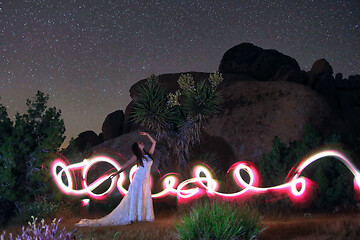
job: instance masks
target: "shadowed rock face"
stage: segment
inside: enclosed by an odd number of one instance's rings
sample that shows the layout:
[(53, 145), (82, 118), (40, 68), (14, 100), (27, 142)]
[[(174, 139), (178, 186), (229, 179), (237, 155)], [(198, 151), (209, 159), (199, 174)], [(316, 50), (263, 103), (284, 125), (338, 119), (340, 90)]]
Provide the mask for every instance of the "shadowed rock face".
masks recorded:
[(124, 122), (124, 112), (120, 110), (118, 110), (108, 115), (103, 123), (102, 128), (102, 132), (104, 141), (117, 137), (123, 134)]
[(306, 124), (311, 124), (324, 131), (327, 131), (335, 126), (337, 117), (333, 115), (331, 110), (325, 100), (319, 96), (316, 92), (309, 88), (298, 84), (286, 82), (259, 82), (239, 81), (237, 82), (224, 82), (221, 86), (225, 101), (224, 106), (224, 112), (212, 118), (204, 129), (209, 135), (221, 137), (230, 145), (233, 152), (238, 160), (246, 160), (256, 162), (261, 161), (264, 153), (271, 151), (273, 137), (278, 136), (286, 143), (301, 139)]
[(252, 76), (259, 80), (264, 81), (271, 80), (282, 66), (286, 65), (291, 68), (295, 70), (301, 70), (296, 60), (279, 52), (275, 50), (265, 50), (250, 43), (242, 43), (230, 49), (224, 54), (219, 67), (219, 72), (223, 73), (242, 74)]
[(103, 142), (101, 138), (93, 131), (89, 130), (90, 131), (85, 131), (79, 134), (77, 138), (75, 138), (73, 143), (69, 145), (65, 152), (65, 154), (71, 151), (75, 151), (82, 152), (87, 148), (95, 146)]

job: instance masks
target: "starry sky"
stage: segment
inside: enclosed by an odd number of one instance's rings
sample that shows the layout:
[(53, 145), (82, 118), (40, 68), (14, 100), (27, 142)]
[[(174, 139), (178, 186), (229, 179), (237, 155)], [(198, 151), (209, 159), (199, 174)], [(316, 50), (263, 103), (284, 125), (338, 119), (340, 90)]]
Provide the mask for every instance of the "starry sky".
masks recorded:
[(193, 71), (212, 72), (218, 68), (221, 59), (226, 50), (243, 42), (249, 42), (266, 49), (275, 49), (296, 59), (302, 69), (308, 71), (315, 60), (325, 57), (333, 67), (334, 73), (341, 72), (345, 77), (360, 73), (360, 0), (263, 0), (259, 1), (243, 0), (51, 0), (0, 0), (0, 103), (7, 107), (9, 115), (13, 116), (16, 112), (25, 113), (25, 100), (34, 97), (38, 89), (50, 95), (49, 106), (54, 106), (61, 110), (65, 122), (67, 141), (83, 131), (90, 130), (100, 133), (102, 124), (107, 114), (119, 109), (124, 110), (130, 99), (128, 90), (136, 82), (152, 74), (160, 74)]

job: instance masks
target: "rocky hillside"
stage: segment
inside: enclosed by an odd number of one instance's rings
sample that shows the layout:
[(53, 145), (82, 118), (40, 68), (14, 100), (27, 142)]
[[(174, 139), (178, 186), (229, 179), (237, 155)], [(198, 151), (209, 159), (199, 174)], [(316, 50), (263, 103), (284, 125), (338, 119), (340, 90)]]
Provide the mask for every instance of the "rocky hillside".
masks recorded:
[[(204, 130), (202, 142), (200, 148), (203, 153), (210, 153), (220, 167), (225, 169), (235, 161), (242, 160), (258, 161), (262, 159), (262, 154), (271, 150), (273, 136), (278, 136), (287, 143), (301, 138), (306, 124), (311, 124), (325, 132), (336, 129), (342, 132), (351, 132), (360, 135), (360, 75), (350, 76), (345, 80), (339, 72), (334, 78), (332, 67), (324, 58), (316, 61), (309, 72), (301, 70), (296, 60), (275, 50), (265, 50), (248, 43), (243, 43), (228, 50), (221, 61), (219, 71), (223, 73), (224, 81), (220, 87), (225, 99), (223, 113), (212, 117)], [(98, 148), (109, 148), (121, 153), (128, 152), (123, 146), (129, 146), (131, 142), (138, 138), (134, 132), (139, 128), (131, 123), (129, 119), (133, 104), (131, 101), (124, 112), (120, 110), (108, 115), (103, 125), (103, 132), (98, 135), (91, 131), (79, 134), (72, 147), (76, 146), (81, 152), (87, 146)], [(174, 92), (178, 88), (177, 81), (181, 73), (159, 75), (159, 82), (170, 92)], [(146, 80), (140, 80), (129, 89), (131, 99), (136, 99), (137, 89)], [(190, 72), (194, 78), (195, 82), (208, 78), (210, 73)], [(161, 145), (158, 158), (166, 159), (166, 145)]]

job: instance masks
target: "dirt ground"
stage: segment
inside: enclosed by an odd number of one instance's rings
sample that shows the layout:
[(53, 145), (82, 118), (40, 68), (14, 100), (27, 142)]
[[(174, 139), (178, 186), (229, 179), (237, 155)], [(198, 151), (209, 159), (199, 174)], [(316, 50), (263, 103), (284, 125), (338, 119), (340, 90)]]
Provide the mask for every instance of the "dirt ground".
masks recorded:
[[(360, 239), (360, 217), (356, 214), (318, 214), (312, 215), (310, 214), (298, 215), (292, 215), (277, 217), (264, 217), (261, 222), (265, 228), (259, 239), (262, 240), (285, 240), (292, 239), (296, 240), (313, 239), (319, 240), (336, 239)], [(79, 227), (76, 232), (77, 239), (97, 240), (108, 239), (134, 239), (138, 240), (145, 239), (177, 239), (177, 234), (175, 228), (175, 223), (178, 219), (178, 213), (174, 211), (167, 213), (155, 213), (155, 222), (139, 222), (124, 226), (92, 227)], [(76, 229), (74, 224), (80, 220), (80, 217), (69, 217), (61, 219), (60, 228), (64, 228), (68, 231), (72, 231)], [(5, 229), (0, 229), (1, 231), (6, 230), (7, 233), (11, 232), (16, 235), (21, 233), (21, 226), (9, 226)], [(50, 220), (45, 221), (50, 223)]]

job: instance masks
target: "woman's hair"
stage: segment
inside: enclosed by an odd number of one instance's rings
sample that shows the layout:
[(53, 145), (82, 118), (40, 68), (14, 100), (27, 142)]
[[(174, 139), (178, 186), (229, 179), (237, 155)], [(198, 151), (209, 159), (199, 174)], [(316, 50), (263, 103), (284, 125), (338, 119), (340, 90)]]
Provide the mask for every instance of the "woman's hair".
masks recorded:
[[(131, 148), (133, 153), (137, 158), (137, 164), (138, 168), (139, 166), (144, 167), (143, 162), (142, 160), (143, 156), (141, 149), (139, 147), (137, 142), (135, 142), (133, 143)], [(152, 160), (152, 156), (144, 149), (143, 150)]]

